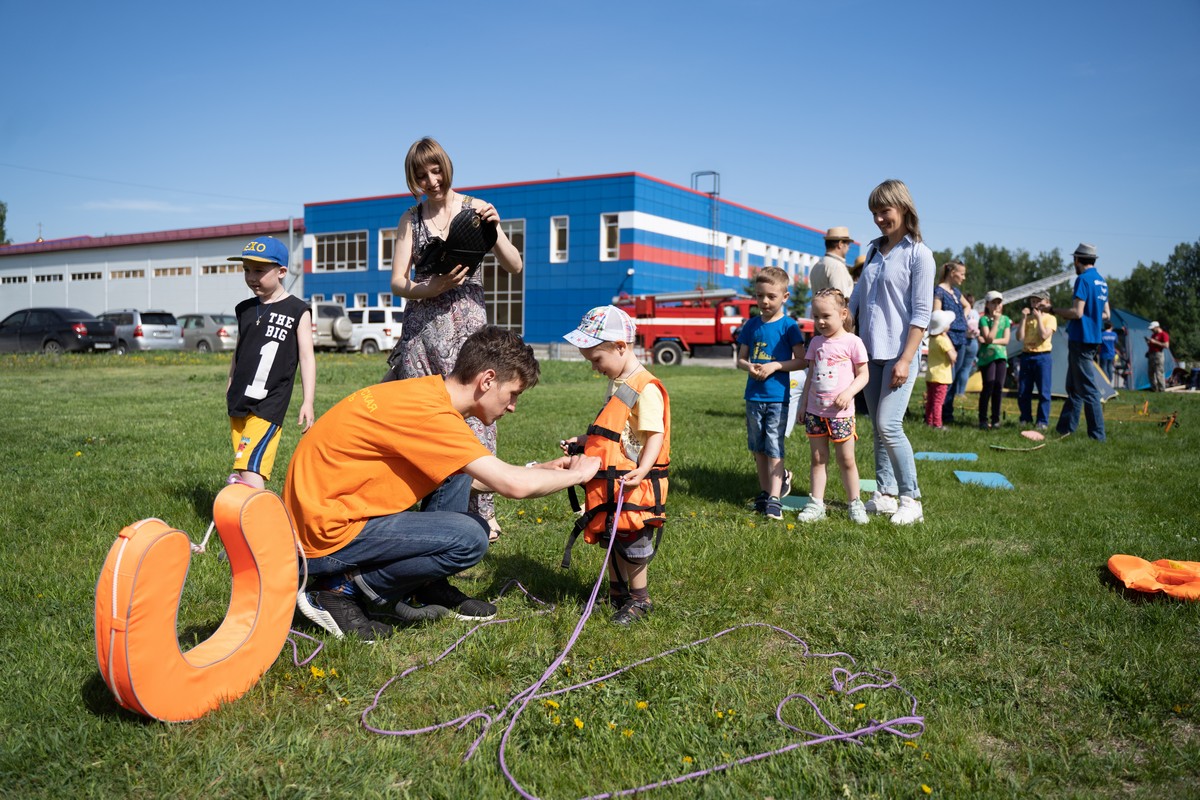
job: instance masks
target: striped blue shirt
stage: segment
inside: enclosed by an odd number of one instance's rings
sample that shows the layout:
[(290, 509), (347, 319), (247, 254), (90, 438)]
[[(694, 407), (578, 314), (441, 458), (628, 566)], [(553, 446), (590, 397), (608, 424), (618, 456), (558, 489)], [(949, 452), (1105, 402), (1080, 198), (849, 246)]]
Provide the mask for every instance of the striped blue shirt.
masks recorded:
[(864, 342), (871, 360), (890, 360), (899, 356), (903, 349), (911, 327), (928, 328), (932, 309), (936, 268), (932, 251), (924, 244), (907, 235), (884, 257), (878, 249), (885, 241), (885, 236), (874, 240), (869, 244), (870, 258), (865, 265), (850, 302), (851, 316), (857, 316), (859, 328), (857, 334)]

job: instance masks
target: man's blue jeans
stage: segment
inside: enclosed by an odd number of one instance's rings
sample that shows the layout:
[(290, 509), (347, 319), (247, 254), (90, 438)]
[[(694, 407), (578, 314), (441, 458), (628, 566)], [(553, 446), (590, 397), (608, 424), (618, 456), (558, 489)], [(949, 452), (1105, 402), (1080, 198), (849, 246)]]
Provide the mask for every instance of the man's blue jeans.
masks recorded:
[(1036, 386), (1038, 404), (1036, 425), (1048, 427), (1051, 404), (1052, 366), (1052, 354), (1048, 351), (1041, 353), (1026, 353), (1021, 356), (1019, 378), (1018, 405), (1021, 423), (1033, 423), (1032, 400)]
[(918, 371), (915, 358), (910, 367), (907, 381), (897, 389), (889, 388), (897, 358), (886, 361), (868, 361), (869, 380), (864, 392), (874, 431), (873, 437), (877, 490), (884, 494), (920, 498), (914, 454), (910, 443), (903, 430), (903, 419), (906, 412)]
[(965, 395), (969, 378), (974, 369), (979, 347), (978, 339), (968, 336), (963, 348), (959, 350), (957, 359), (955, 363), (953, 395)]
[(407, 511), (370, 519), (356, 537), (337, 552), (307, 561), (309, 576), (338, 575), (357, 572), (354, 582), (374, 603), (379, 604), (400, 599), (431, 581), (458, 573), (480, 562), (488, 550), (488, 525), (482, 518), (466, 513), (471, 484), (470, 476), (458, 473), (422, 501), (421, 511)]
[(1097, 373), (1094, 361), (1099, 345), (1072, 341), (1068, 348), (1068, 370), (1066, 380), (1067, 398), (1062, 407), (1056, 429), (1059, 434), (1073, 433), (1077, 428), (1081, 410), (1086, 417), (1088, 436), (1098, 441), (1106, 441), (1103, 411), (1096, 377)]

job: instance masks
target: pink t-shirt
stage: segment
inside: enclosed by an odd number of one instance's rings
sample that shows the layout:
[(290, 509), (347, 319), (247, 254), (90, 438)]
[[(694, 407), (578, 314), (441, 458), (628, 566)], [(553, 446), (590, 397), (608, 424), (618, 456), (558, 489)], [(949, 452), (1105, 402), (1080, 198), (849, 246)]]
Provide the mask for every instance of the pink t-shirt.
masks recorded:
[(808, 345), (807, 356), (810, 363), (807, 379), (809, 388), (807, 412), (823, 418), (849, 417), (854, 415), (854, 404), (845, 409), (838, 409), (834, 404), (835, 398), (854, 382), (855, 366), (868, 362), (868, 355), (863, 341), (854, 334), (843, 332), (833, 339), (820, 335), (815, 336)]

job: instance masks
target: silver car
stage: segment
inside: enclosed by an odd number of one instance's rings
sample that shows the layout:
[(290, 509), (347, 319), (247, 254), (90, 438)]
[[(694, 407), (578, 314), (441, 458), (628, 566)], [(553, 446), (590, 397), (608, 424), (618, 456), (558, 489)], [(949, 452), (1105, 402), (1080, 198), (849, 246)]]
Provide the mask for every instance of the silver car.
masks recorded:
[(156, 310), (117, 309), (107, 311), (98, 316), (102, 320), (112, 322), (116, 327), (118, 343), (115, 352), (121, 354), (133, 351), (162, 350), (179, 350), (183, 348), (183, 341), (181, 329), (174, 315), (166, 311)]
[(178, 321), (182, 329), (184, 349), (197, 351), (203, 353), (217, 351), (232, 351), (237, 347), (238, 329), (236, 318), (232, 314), (199, 312), (180, 315)]

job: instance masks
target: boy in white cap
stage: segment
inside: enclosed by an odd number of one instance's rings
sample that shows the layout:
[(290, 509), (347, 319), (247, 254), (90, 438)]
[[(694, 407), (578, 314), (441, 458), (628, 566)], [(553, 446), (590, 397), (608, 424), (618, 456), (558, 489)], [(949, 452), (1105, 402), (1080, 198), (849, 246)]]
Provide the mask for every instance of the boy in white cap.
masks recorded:
[(602, 468), (585, 484), (586, 506), (571, 536), (562, 565), (569, 566), (570, 548), (581, 531), (587, 543), (605, 542), (611, 531), (619, 493), (623, 493), (622, 510), (616, 525), (616, 537), (608, 570), (610, 603), (615, 611), (611, 621), (624, 626), (644, 618), (654, 609), (648, 594), (647, 565), (655, 554), (665, 517), (670, 446), (670, 422), (669, 397), (661, 382), (641, 365), (633, 348), (637, 327), (625, 311), (610, 305), (590, 309), (577, 328), (564, 336), (598, 372), (610, 379), (604, 407), (586, 434), (559, 443), (567, 455), (578, 453), (601, 458)]
[(943, 407), (950, 386), (954, 381), (955, 372), (954, 367), (958, 354), (947, 333), (956, 316), (954, 312), (949, 310), (940, 310), (932, 312), (928, 335), (928, 371), (926, 388), (925, 423), (938, 430), (944, 430), (943, 415)]
[(239, 335), (229, 372), (226, 399), (235, 456), (233, 468), (243, 482), (261, 489), (270, 478), (282, 428), (290, 401), (296, 370), (300, 370), (303, 395), (297, 421), (304, 432), (313, 424), (316, 369), (309, 307), (304, 301), (289, 294), (282, 284), (288, 268), (288, 251), (281, 241), (269, 236), (263, 236), (250, 241), (239, 255), (227, 259), (243, 263), (245, 282), (255, 296), (235, 306)]

